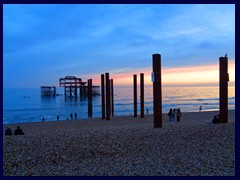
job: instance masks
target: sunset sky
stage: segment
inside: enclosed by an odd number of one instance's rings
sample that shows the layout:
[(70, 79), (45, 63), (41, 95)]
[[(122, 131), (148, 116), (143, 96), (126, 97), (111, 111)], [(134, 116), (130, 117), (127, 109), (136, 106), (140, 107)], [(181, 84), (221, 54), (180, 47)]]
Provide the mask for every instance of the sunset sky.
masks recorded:
[(235, 84), (235, 5), (223, 4), (203, 5), (162, 5), (158, 4), (148, 5), (66, 5), (21, 5), (3, 4), (3, 72), (4, 88), (36, 88), (46, 85), (58, 85), (59, 78), (71, 75), (79, 77), (85, 81), (89, 78), (93, 78), (93, 85), (99, 85), (100, 75), (106, 72), (110, 72), (110, 77), (114, 79), (115, 85), (131, 85), (133, 74), (145, 73), (145, 84), (151, 84), (152, 54), (159, 53), (162, 57), (162, 85), (188, 85), (217, 84), (219, 80), (219, 58), (227, 53), (229, 60), (230, 83)]

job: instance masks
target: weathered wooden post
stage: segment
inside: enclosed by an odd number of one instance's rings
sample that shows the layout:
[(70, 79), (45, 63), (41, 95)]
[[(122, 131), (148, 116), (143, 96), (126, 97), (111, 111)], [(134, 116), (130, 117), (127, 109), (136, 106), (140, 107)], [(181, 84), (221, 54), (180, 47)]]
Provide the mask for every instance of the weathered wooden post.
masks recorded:
[(133, 87), (134, 101), (134, 117), (137, 117), (137, 76), (135, 73), (133, 76)]
[(104, 88), (105, 90), (104, 83), (104, 79), (105, 81), (104, 76), (104, 74), (101, 74), (101, 94), (102, 108), (102, 119), (105, 119), (105, 93)]
[(92, 119), (92, 79), (89, 79), (88, 82), (88, 117), (91, 117)]
[(111, 107), (112, 109), (111, 103), (112, 105), (111, 98), (111, 80), (109, 78), (109, 90), (110, 94), (109, 92), (110, 96), (109, 95), (110, 99), (110, 117), (111, 115), (112, 110)]
[(220, 70), (219, 79), (220, 79), (219, 83), (220, 89), (220, 115), (220, 122), (223, 123), (227, 123), (228, 121), (228, 83), (229, 79), (228, 68), (228, 58), (226, 54), (225, 57), (220, 57), (219, 59), (220, 67), (219, 65)]
[(114, 95), (113, 84), (113, 80), (112, 78), (110, 82), (111, 86), (111, 109), (112, 117), (114, 117)]
[(162, 100), (161, 75), (161, 55), (159, 54), (153, 54), (152, 57), (153, 72), (152, 76), (153, 86), (153, 103), (154, 121), (154, 128), (162, 128)]
[(106, 120), (110, 120), (110, 88), (109, 77), (109, 73), (105, 73), (106, 83)]
[(77, 85), (75, 85), (75, 90), (74, 88), (75, 92), (75, 94), (74, 92), (76, 98), (77, 96)]
[(54, 85), (53, 89), (54, 87), (54, 96), (56, 96), (56, 87)]
[(141, 118), (145, 117), (144, 116), (144, 73), (140, 73), (140, 95), (141, 109)]

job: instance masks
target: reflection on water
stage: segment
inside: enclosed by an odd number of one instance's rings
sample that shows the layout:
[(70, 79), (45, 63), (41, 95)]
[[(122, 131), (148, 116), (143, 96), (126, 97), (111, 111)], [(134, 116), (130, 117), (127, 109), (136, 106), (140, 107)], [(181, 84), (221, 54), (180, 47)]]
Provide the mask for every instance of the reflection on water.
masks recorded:
[[(57, 115), (62, 120), (69, 118), (70, 114), (76, 112), (78, 115), (78, 119), (87, 118), (88, 100), (87, 96), (79, 97), (66, 97), (62, 96), (50, 97), (41, 97), (39, 89), (34, 89), (18, 90), (4, 90), (4, 105), (3, 107), (4, 123), (25, 122), (40, 121), (44, 115), (46, 121), (56, 120)], [(163, 87), (162, 90), (163, 112), (167, 112), (171, 108), (180, 108), (182, 112), (193, 111), (198, 111), (200, 105), (202, 105), (203, 110), (218, 110), (219, 106), (219, 92), (218, 87)], [(114, 108), (116, 116), (123, 115), (133, 115), (133, 87), (114, 87)], [(152, 87), (150, 86), (145, 87), (145, 108), (149, 108), (149, 113), (153, 113), (153, 94)], [(101, 96), (93, 96), (93, 117), (101, 117)], [(235, 86), (229, 86), (229, 109), (235, 109)], [(140, 88), (138, 88), (138, 114), (140, 111)]]

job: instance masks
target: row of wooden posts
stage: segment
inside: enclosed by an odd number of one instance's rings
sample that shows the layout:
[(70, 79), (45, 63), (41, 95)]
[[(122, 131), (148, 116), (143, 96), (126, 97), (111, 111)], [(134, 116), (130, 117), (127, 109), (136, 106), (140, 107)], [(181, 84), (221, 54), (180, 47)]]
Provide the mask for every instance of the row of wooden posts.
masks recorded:
[[(114, 96), (113, 83), (113, 79), (109, 79), (109, 73), (105, 73), (105, 78), (103, 73), (102, 75), (101, 73), (101, 92), (102, 110), (102, 119), (105, 119), (110, 120), (110, 116), (111, 114), (113, 118), (114, 116)], [(92, 117), (92, 79), (88, 79), (88, 117)], [(105, 85), (106, 83), (106, 87)], [(105, 92), (106, 90), (106, 94)], [(105, 100), (106, 98), (106, 102)]]
[[(162, 94), (161, 71), (161, 54), (152, 54), (152, 66), (153, 70), (152, 74), (153, 90), (153, 104), (154, 128), (162, 128)], [(220, 102), (220, 123), (228, 123), (228, 83), (229, 79), (228, 68), (228, 59), (225, 55), (225, 57), (219, 57), (219, 86), (220, 92), (219, 96)], [(101, 76), (101, 90), (102, 112), (102, 119), (110, 120), (110, 115), (111, 113), (113, 118), (114, 114), (114, 100), (113, 83), (113, 79), (109, 79), (109, 73), (105, 73), (105, 77), (103, 73)], [(140, 108), (141, 118), (145, 117), (144, 116), (144, 73), (140, 73)], [(134, 103), (133, 101), (134, 107), (134, 117), (137, 117), (137, 76), (135, 73), (133, 76), (133, 91)], [(88, 117), (92, 117), (92, 79), (88, 79)]]
[[(111, 114), (113, 118), (114, 116), (114, 96), (113, 83), (113, 79), (109, 79), (109, 73), (105, 73), (105, 75), (103, 74), (101, 74), (101, 95), (102, 115), (102, 119), (110, 120), (110, 116)], [(144, 73), (140, 73), (140, 102), (141, 106), (140, 110), (141, 118), (144, 118)], [(88, 79), (88, 117), (92, 117), (92, 79)], [(134, 83), (134, 117), (137, 117), (137, 75), (135, 74), (133, 75)], [(105, 85), (106, 83), (106, 87)]]
[[(153, 92), (154, 98), (154, 127), (162, 127), (162, 102), (161, 81), (161, 58), (160, 54), (154, 54), (153, 57), (153, 73), (154, 75), (153, 80), (154, 78), (153, 84), (154, 94)], [(113, 83), (113, 79), (109, 79), (109, 73), (105, 73), (105, 75), (101, 73), (101, 93), (102, 115), (102, 119), (110, 120), (110, 114), (114, 117), (114, 98)], [(144, 73), (140, 73), (140, 117), (144, 119)], [(88, 117), (92, 117), (92, 79), (88, 79)], [(133, 74), (133, 86), (134, 106), (134, 117), (137, 117), (137, 74)]]

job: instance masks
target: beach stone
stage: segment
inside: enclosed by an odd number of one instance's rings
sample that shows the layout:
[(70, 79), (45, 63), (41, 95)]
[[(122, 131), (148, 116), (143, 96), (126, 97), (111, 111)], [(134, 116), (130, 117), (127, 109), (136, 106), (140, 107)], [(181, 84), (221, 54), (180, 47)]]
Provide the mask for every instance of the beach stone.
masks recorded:
[[(225, 124), (212, 125), (207, 123), (215, 112), (205, 112), (193, 114), (184, 113), (188, 118), (182, 118), (180, 123), (171, 124), (168, 120), (168, 117), (163, 118), (163, 128), (159, 129), (153, 129), (153, 119), (151, 115), (147, 116), (144, 120), (130, 117), (116, 117), (107, 122), (100, 119), (95, 119), (79, 121), (65, 121), (38, 123), (21, 124), (22, 129), (27, 129), (33, 133), (26, 132), (25, 136), (15, 138), (3, 137), (3, 175), (6, 176), (106, 176), (216, 176), (235, 176), (235, 113), (230, 111), (229, 116), (229, 123)], [(72, 126), (68, 125), (73, 122)]]

